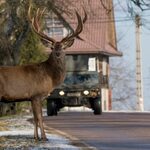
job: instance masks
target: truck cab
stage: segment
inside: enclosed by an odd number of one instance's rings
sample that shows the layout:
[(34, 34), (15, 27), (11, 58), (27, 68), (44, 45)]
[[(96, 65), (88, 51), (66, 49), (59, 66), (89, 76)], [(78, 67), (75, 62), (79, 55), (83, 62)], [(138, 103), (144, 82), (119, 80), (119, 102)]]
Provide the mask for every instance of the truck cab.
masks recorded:
[(98, 69), (98, 59), (96, 55), (88, 54), (69, 54), (71, 55), (66, 55), (66, 76), (64, 82), (53, 91), (47, 98), (47, 115), (50, 116), (57, 115), (58, 111), (62, 108), (66, 106), (70, 107), (85, 106), (92, 109), (95, 115), (100, 114), (102, 113), (101, 94), (101, 92)]

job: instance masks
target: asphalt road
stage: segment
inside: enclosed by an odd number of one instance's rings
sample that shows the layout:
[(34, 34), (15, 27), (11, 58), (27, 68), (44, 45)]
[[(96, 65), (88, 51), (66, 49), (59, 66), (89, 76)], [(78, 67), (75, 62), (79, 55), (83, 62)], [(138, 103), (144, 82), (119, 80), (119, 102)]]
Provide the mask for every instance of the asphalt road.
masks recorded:
[(103, 113), (103, 115), (93, 115), (93, 113), (89, 112), (67, 112), (65, 113), (61, 113), (60, 112), (58, 116), (50, 117), (45, 117), (44, 120), (45, 124), (48, 126), (62, 131), (79, 139), (84, 142), (93, 147), (95, 147), (99, 150), (150, 150), (150, 114), (148, 113)]

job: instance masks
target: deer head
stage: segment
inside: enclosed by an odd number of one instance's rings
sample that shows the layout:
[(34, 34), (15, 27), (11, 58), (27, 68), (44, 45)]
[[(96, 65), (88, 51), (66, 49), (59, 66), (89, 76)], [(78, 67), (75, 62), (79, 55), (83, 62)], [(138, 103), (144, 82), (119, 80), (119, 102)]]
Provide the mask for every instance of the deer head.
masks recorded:
[(83, 24), (85, 23), (87, 19), (87, 15), (85, 11), (84, 9), (85, 16), (83, 20), (82, 20), (80, 15), (79, 15), (77, 11), (75, 12), (77, 17), (78, 23), (76, 30), (69, 34), (64, 38), (60, 41), (56, 41), (56, 40), (48, 36), (43, 32), (42, 32), (40, 28), (40, 24), (39, 23), (45, 11), (45, 7), (43, 10), (41, 10), (38, 8), (34, 17), (31, 17), (31, 7), (30, 5), (28, 12), (28, 16), (30, 21), (32, 25), (32, 27), (35, 32), (40, 38), (42, 42), (46, 47), (50, 47), (53, 52), (57, 52), (56, 53), (59, 57), (59, 53), (63, 50), (69, 47), (73, 44), (76, 37), (78, 37), (80, 39), (78, 35), (82, 32), (83, 28)]

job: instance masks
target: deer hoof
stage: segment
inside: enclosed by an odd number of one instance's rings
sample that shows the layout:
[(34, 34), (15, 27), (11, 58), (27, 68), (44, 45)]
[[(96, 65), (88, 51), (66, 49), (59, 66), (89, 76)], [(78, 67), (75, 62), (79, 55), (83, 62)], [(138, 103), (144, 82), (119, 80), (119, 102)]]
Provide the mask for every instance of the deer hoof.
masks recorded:
[(41, 141), (48, 141), (48, 138), (44, 137), (43, 138), (42, 136)]

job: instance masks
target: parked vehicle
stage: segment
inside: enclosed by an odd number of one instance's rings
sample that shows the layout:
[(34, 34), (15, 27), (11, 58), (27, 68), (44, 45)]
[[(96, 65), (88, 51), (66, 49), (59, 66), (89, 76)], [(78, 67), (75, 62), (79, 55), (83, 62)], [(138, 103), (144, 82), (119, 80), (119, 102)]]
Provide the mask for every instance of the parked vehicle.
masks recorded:
[(80, 55), (67, 55), (66, 58), (66, 76), (64, 82), (58, 87), (53, 91), (47, 99), (47, 114), (48, 116), (57, 115), (57, 112), (62, 108), (66, 106), (72, 107), (73, 106), (85, 106), (89, 108), (93, 109), (93, 113), (96, 115), (102, 113), (101, 92), (98, 70), (98, 59), (96, 55), (92, 55), (88, 54), (84, 55), (82, 54), (78, 54)]

